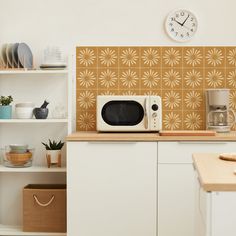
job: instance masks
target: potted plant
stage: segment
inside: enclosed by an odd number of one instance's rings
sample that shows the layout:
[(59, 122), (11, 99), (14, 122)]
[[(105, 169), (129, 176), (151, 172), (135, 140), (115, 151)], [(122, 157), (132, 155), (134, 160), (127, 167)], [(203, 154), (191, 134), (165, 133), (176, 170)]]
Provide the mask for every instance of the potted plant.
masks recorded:
[(58, 165), (56, 166), (61, 167), (61, 150), (64, 145), (64, 142), (61, 141), (57, 142), (55, 140), (51, 141), (50, 138), (48, 144), (42, 142), (46, 149), (46, 156), (48, 168), (50, 168), (51, 165)]
[(12, 115), (12, 106), (10, 105), (13, 100), (12, 96), (1, 96), (0, 99), (0, 119), (11, 119)]

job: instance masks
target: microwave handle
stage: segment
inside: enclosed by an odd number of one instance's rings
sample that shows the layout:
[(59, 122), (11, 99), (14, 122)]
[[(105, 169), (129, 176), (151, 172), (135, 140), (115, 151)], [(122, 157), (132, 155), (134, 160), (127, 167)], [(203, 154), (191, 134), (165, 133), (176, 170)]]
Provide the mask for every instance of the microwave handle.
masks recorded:
[(148, 122), (147, 107), (147, 98), (145, 98), (144, 103), (144, 125), (145, 129), (148, 129)]

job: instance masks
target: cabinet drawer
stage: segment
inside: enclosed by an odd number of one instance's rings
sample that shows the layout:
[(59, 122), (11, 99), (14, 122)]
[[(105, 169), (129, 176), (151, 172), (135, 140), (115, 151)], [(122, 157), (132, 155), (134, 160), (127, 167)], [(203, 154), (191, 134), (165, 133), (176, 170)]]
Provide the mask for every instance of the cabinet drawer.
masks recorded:
[(221, 142), (195, 141), (181, 141), (177, 142), (158, 142), (158, 163), (192, 163), (192, 154), (195, 153), (213, 153), (230, 152), (235, 151), (235, 142)]

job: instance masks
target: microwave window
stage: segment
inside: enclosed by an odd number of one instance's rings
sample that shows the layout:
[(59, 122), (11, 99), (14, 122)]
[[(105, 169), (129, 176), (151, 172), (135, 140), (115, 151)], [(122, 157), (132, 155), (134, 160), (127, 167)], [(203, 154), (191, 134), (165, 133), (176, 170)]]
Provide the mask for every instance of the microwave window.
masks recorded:
[(117, 101), (111, 101), (107, 103), (103, 106), (102, 113), (102, 117), (105, 122), (110, 125), (115, 126), (134, 126), (140, 123), (142, 120), (144, 116), (144, 112), (143, 108), (140, 103), (139, 103), (135, 101), (125, 100)]

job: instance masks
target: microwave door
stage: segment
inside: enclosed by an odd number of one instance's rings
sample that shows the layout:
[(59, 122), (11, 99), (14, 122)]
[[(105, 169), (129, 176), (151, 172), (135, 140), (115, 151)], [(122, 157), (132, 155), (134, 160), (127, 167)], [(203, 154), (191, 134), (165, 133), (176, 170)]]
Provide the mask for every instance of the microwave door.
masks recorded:
[(110, 101), (103, 106), (101, 114), (103, 119), (108, 125), (113, 126), (135, 126), (139, 124), (144, 118), (144, 110), (141, 104), (135, 101), (129, 100), (113, 100), (115, 101)]
[(144, 125), (145, 129), (148, 129), (148, 118), (149, 120), (147, 109), (147, 98), (145, 98), (144, 103)]

